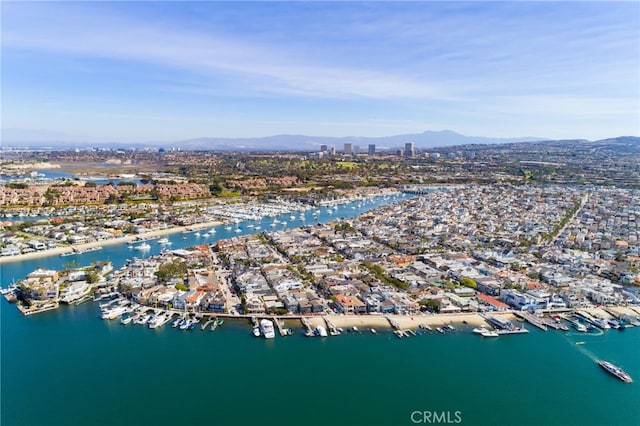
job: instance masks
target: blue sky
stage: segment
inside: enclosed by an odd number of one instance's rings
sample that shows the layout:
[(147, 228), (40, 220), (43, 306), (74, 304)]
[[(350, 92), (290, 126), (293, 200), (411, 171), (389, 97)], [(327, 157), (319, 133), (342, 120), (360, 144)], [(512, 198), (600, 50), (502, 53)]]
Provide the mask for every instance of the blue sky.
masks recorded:
[(2, 128), (7, 134), (18, 130), (62, 135), (94, 141), (170, 141), (204, 136), (245, 137), (291, 134), (330, 136), (379, 136), (447, 129), (474, 136), (503, 137), (596, 138), (640, 134), (640, 3), (636, 2), (296, 2), (2, 2)]

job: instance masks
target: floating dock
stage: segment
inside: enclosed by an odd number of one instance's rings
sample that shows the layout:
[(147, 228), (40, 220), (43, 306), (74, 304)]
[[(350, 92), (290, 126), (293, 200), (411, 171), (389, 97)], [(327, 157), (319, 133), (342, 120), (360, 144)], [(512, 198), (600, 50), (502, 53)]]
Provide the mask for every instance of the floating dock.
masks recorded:
[(323, 318), (326, 324), (330, 334), (333, 336), (342, 334), (340, 332), (332, 321), (326, 316), (323, 317)]
[(525, 311), (514, 311), (514, 314), (518, 317), (523, 319), (542, 330), (547, 332), (548, 327), (543, 321), (543, 319)]
[(306, 331), (305, 335), (308, 337), (314, 336), (314, 333), (313, 328), (308, 318), (304, 317), (301, 317), (300, 319), (303, 325), (306, 329)]
[(526, 328), (522, 327), (518, 327), (514, 325), (511, 321), (498, 318), (494, 316), (490, 316), (485, 314), (481, 314), (481, 317), (490, 324), (496, 328), (496, 332), (501, 335), (504, 334), (521, 334), (530, 332)]
[(284, 326), (284, 322), (282, 320), (277, 317), (273, 317), (274, 322), (276, 325), (281, 336), (287, 336), (290, 334), (288, 328), (287, 330)]

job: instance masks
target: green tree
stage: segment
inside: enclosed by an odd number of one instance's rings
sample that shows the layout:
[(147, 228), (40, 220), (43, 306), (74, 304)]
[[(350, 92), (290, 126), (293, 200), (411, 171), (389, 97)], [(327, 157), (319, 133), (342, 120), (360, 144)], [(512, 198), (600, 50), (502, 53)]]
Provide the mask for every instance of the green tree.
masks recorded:
[(464, 286), (469, 287), (474, 289), (477, 288), (477, 283), (472, 279), (468, 277), (462, 277), (460, 280), (460, 284)]

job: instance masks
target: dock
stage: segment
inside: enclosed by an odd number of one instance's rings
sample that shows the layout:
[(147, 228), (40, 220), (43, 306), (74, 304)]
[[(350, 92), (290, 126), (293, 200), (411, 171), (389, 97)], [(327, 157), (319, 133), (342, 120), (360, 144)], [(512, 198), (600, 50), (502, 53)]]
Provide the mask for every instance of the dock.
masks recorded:
[(282, 320), (277, 317), (273, 317), (274, 322), (279, 331), (280, 335), (284, 337), (290, 335), (289, 331), (288, 329), (284, 327), (284, 323), (283, 320)]
[(383, 317), (388, 321), (393, 329), (397, 330), (401, 330), (400, 324), (388, 316)]
[(25, 315), (31, 315), (48, 311), (57, 309), (60, 305), (56, 302), (50, 302), (52, 303), (47, 303), (39, 307), (34, 307), (34, 309), (28, 308), (21, 304), (18, 304), (18, 309)]
[(547, 331), (548, 327), (543, 321), (543, 319), (525, 311), (513, 311), (514, 315), (525, 320), (536, 327), (544, 331)]
[(340, 332), (332, 321), (326, 316), (323, 317), (329, 331), (330, 335), (334, 336), (336, 335), (338, 335), (342, 334)]
[(314, 336), (314, 333), (313, 328), (308, 318), (304, 317), (301, 317), (300, 319), (303, 325), (306, 329), (306, 333), (305, 334), (307, 337)]
[(394, 320), (388, 316), (383, 317), (389, 322), (394, 331), (393, 331), (396, 336), (400, 338), (405, 337), (417, 336), (416, 332), (410, 329), (402, 329), (402, 328), (399, 323)]
[(205, 330), (214, 320), (215, 322), (215, 318), (212, 319), (210, 316), (210, 319), (204, 323), (201, 327), (201, 330)]
[(217, 317), (213, 317), (213, 319), (211, 321), (214, 323), (211, 326), (210, 331), (215, 331), (219, 324), (218, 319)]
[(567, 331), (569, 330), (569, 327), (559, 321), (546, 317), (544, 317), (541, 319), (544, 324), (556, 330), (560, 330)]
[(522, 327), (518, 327), (514, 325), (511, 321), (507, 320), (503, 320), (494, 316), (490, 316), (485, 314), (479, 314), (483, 319), (496, 328), (496, 333), (501, 335), (506, 334), (521, 334), (530, 332), (526, 328)]

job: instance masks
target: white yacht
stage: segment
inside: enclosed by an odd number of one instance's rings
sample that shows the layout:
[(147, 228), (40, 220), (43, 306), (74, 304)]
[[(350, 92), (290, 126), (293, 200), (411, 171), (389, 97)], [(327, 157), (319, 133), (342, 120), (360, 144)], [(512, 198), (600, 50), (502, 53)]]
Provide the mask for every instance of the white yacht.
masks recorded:
[(327, 337), (327, 332), (325, 328), (321, 326), (317, 326), (314, 332), (315, 335), (321, 337)]
[(275, 333), (273, 323), (272, 321), (265, 319), (264, 319), (260, 321), (260, 330), (266, 339), (270, 339), (275, 337)]
[(171, 244), (171, 243), (168, 238), (164, 237), (158, 240), (158, 244), (165, 245)]
[(139, 245), (134, 247), (137, 250), (143, 251), (146, 250), (150, 250), (151, 248), (151, 246), (147, 243), (145, 242)]

